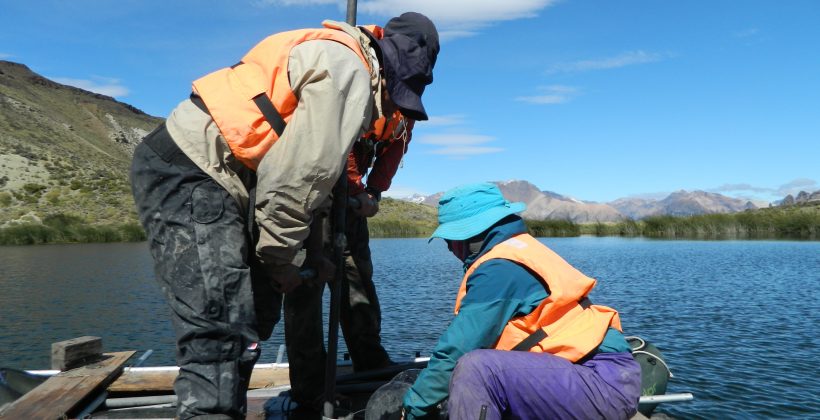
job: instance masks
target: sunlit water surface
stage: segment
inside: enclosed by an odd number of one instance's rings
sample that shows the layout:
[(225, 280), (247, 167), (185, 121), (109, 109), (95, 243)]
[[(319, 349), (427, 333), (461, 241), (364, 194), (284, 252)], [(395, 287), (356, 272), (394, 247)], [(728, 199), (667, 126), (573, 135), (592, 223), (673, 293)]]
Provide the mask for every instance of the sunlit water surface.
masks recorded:
[[(599, 279), (592, 300), (619, 309), (626, 334), (640, 335), (660, 347), (675, 376), (666, 392), (691, 392), (696, 396), (693, 402), (664, 404), (657, 410), (679, 418), (820, 418), (820, 313), (820, 243), (780, 241), (658, 241), (639, 239), (576, 237), (541, 240), (588, 275)], [(174, 365), (173, 340), (167, 308), (154, 281), (152, 263), (145, 243), (123, 244), (57, 245), (30, 247), (0, 247), (0, 366), (32, 369), (49, 367), (50, 343), (84, 335), (102, 336), (106, 351), (154, 349), (148, 365)], [(450, 320), (462, 269), (440, 240), (429, 244), (424, 239), (375, 239), (371, 245), (383, 315), (383, 342), (394, 359), (429, 353)], [(283, 339), (281, 323), (266, 346), (262, 361), (272, 362)]]

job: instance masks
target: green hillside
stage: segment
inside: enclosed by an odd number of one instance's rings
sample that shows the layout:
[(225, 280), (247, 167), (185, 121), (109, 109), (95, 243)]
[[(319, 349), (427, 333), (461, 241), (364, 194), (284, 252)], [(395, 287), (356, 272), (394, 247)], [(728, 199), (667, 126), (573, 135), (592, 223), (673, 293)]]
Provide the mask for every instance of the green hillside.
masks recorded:
[(367, 222), (371, 237), (418, 237), (429, 236), (437, 225), (437, 211), (433, 207), (389, 198), (384, 198), (380, 203), (380, 212)]
[(23, 65), (0, 60), (0, 230), (0, 243), (35, 243), (134, 239), (136, 218), (127, 177), (131, 153), (140, 139), (162, 121), (114, 99), (50, 81), (34, 73)]

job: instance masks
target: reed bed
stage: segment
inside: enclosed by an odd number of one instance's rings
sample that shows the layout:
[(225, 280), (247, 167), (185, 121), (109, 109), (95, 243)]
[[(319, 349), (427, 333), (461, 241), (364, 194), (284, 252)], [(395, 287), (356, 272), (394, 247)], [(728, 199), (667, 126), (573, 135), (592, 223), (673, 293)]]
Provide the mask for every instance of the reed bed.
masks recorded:
[[(582, 235), (661, 238), (672, 239), (784, 239), (820, 240), (820, 205), (779, 207), (731, 214), (712, 214), (682, 217), (668, 216), (652, 216), (639, 221), (625, 220), (620, 222), (579, 224), (568, 220), (524, 220), (531, 235), (538, 237), (573, 237)], [(0, 228), (0, 245), (27, 245), (51, 243), (127, 242), (143, 241), (146, 237), (140, 225), (132, 221), (116, 224), (93, 224), (76, 215), (58, 213), (44, 217), (41, 223), (31, 222), (16, 224)], [(376, 238), (404, 238), (429, 236), (436, 227), (435, 213), (408, 213), (404, 207), (388, 208), (385, 214), (368, 220), (370, 236)], [(393, 203), (392, 206), (403, 206), (403, 203)]]
[(30, 223), (16, 224), (0, 229), (0, 245), (31, 245), (53, 243), (81, 243), (104, 242), (135, 242), (145, 240), (146, 236), (141, 226), (135, 222), (116, 224), (105, 224), (97, 225), (87, 224), (82, 218), (70, 215), (57, 214), (45, 217), (41, 223)]

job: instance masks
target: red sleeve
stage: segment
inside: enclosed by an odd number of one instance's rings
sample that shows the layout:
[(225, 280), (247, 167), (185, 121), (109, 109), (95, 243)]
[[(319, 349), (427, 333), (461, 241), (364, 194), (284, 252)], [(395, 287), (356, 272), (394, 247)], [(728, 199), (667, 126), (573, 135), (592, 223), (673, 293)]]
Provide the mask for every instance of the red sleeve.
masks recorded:
[(388, 141), (380, 142), (373, 168), (367, 179), (367, 186), (382, 192), (387, 191), (391, 185), (392, 179), (396, 173), (410, 141), (412, 136), (412, 131), (414, 124), (414, 120), (408, 120), (406, 140), (399, 139), (395, 139)]
[(363, 183), (363, 173), (359, 170), (360, 166), (355, 153), (355, 147), (349, 154), (347, 160), (348, 193), (348, 195), (353, 196), (365, 191), (365, 187)]

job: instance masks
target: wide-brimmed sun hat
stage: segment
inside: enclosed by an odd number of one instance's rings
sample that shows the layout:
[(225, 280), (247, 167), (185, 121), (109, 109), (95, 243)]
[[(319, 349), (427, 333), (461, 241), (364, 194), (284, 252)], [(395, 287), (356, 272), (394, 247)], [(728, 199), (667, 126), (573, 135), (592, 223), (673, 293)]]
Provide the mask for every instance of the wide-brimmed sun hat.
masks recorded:
[(440, 238), (451, 240), (464, 240), (480, 234), (505, 217), (526, 210), (526, 204), (519, 202), (510, 202), (505, 199), (496, 185), (491, 183), (476, 183), (460, 186), (449, 190), (439, 199), (438, 216), (439, 225), (429, 239)]

